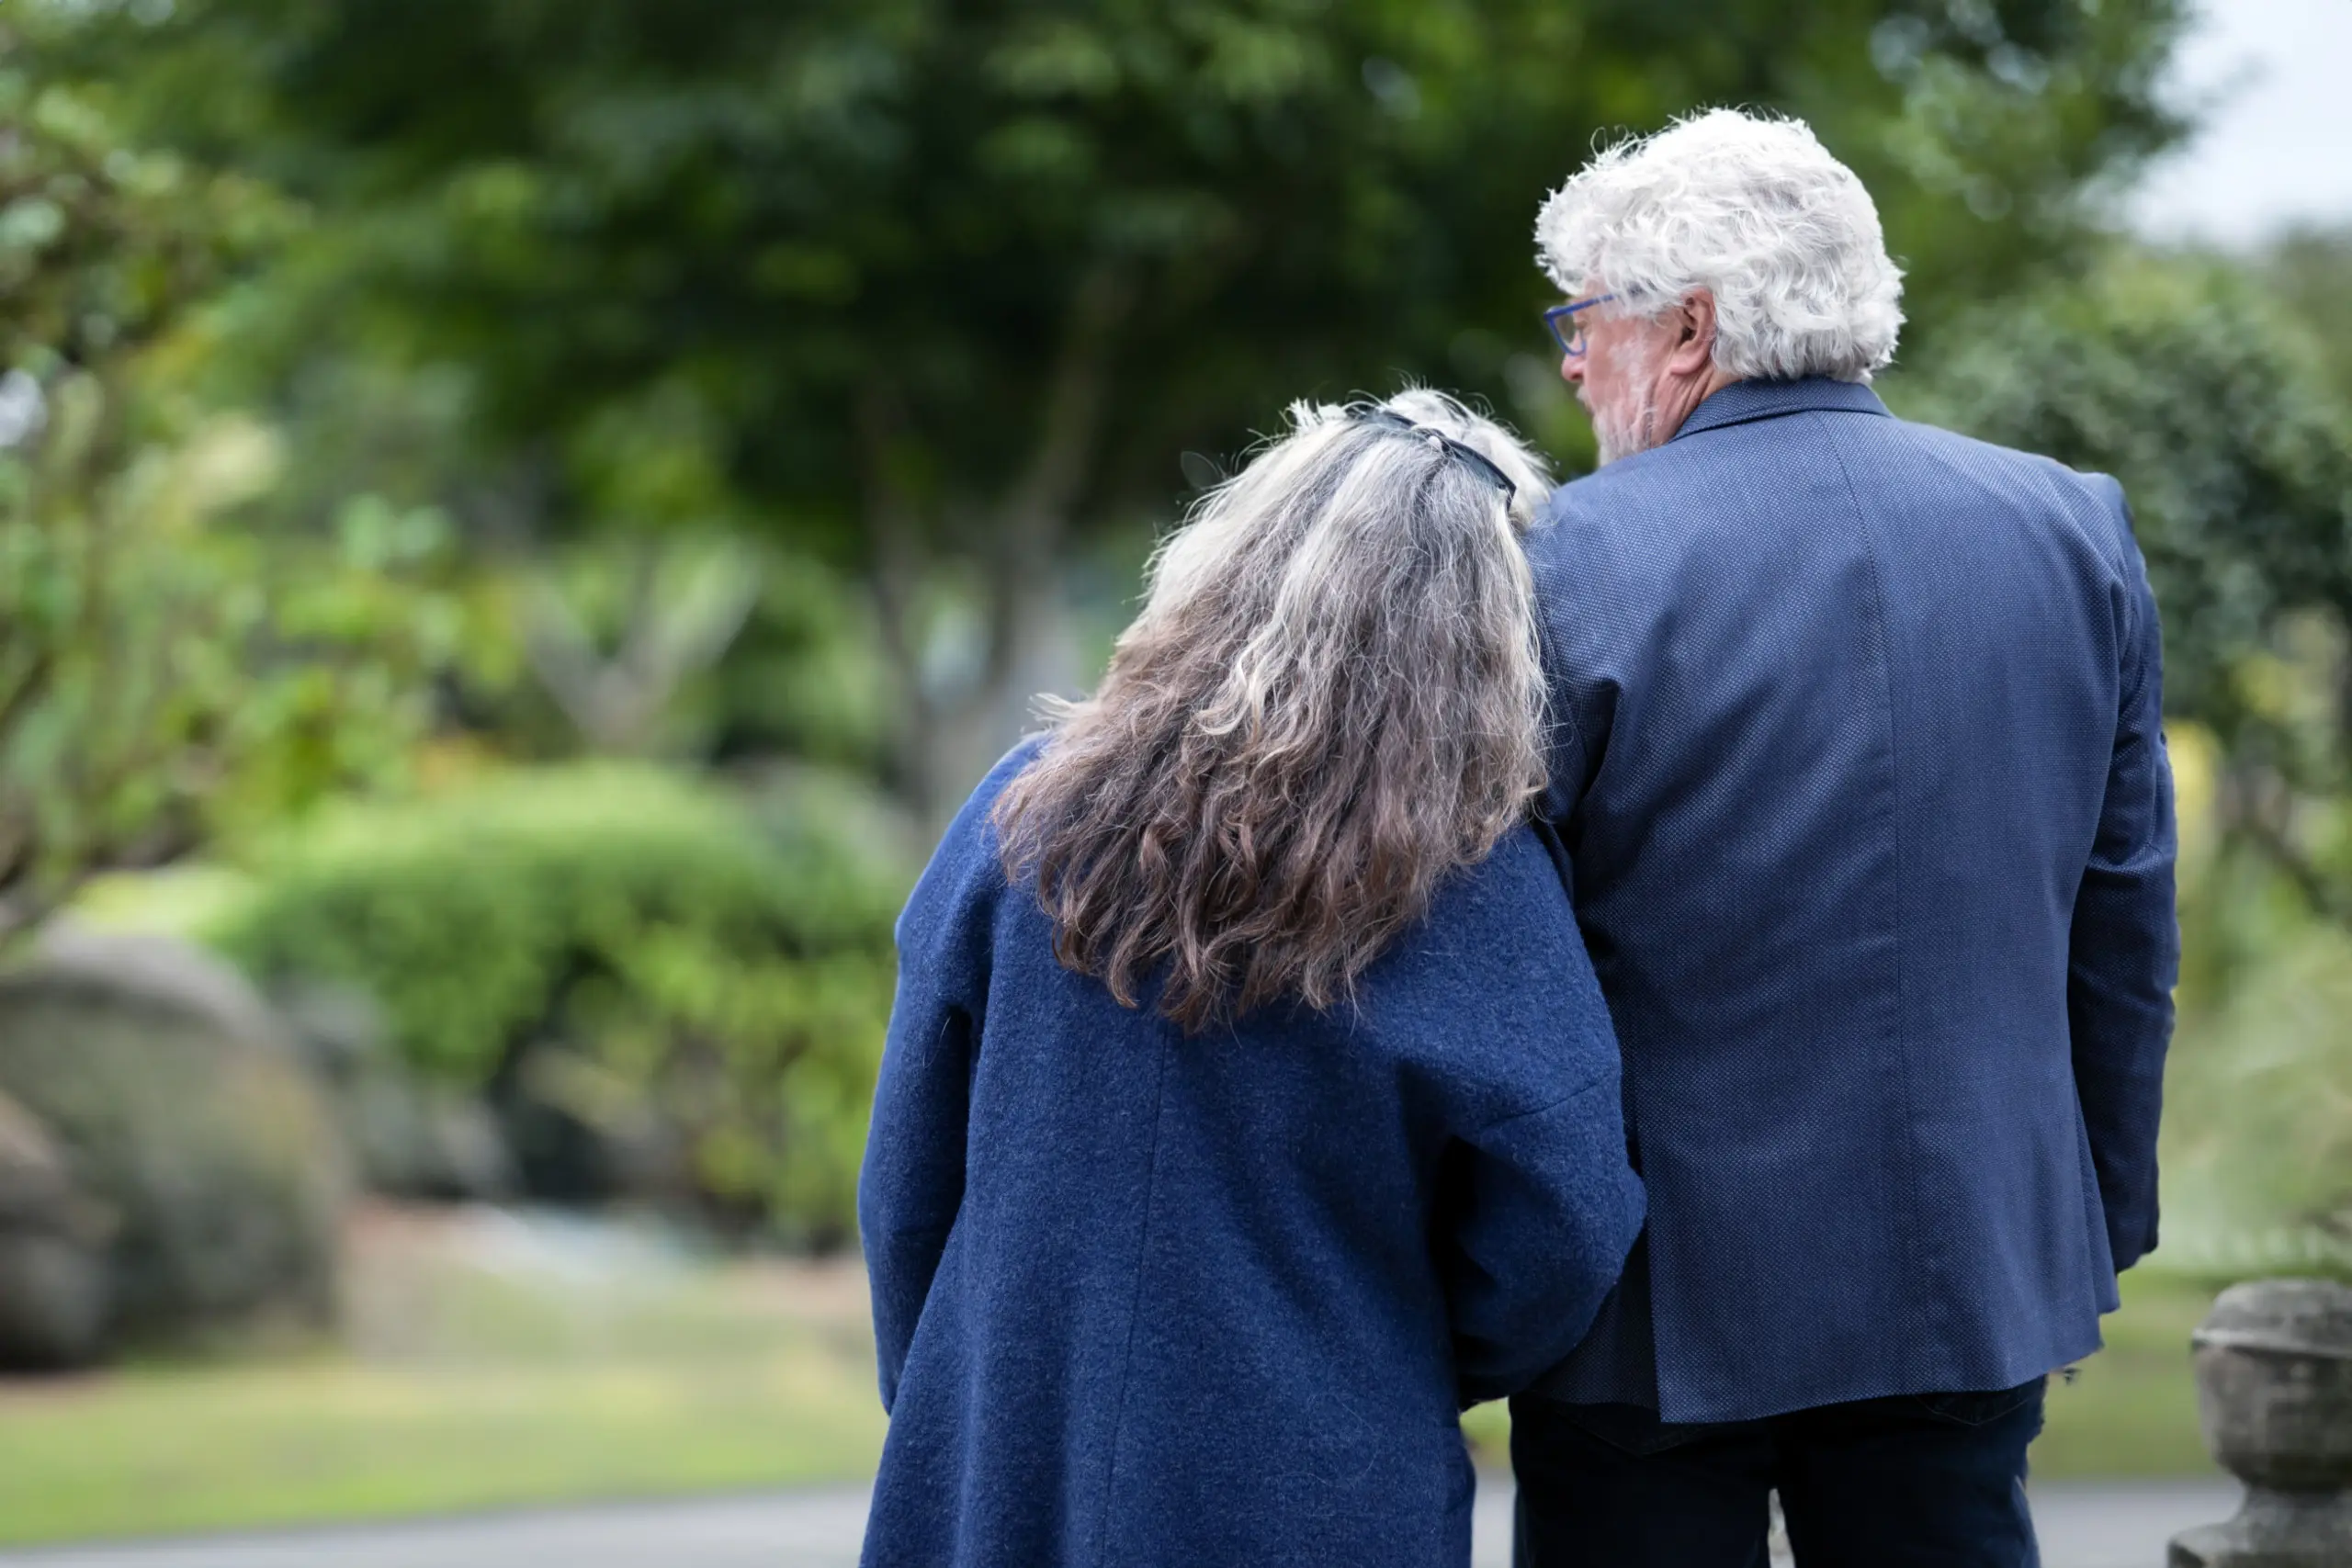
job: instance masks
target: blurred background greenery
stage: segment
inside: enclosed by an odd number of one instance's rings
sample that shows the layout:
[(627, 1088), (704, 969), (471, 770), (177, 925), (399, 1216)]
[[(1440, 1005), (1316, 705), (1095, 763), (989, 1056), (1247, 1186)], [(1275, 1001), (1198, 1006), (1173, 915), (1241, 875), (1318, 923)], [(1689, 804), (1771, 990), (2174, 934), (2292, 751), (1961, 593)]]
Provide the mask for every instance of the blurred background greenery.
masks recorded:
[(2055, 1399), (2045, 1472), (2160, 1473), (2200, 1466), (2181, 1344), (2218, 1283), (2352, 1260), (2352, 232), (2312, 230), (2229, 252), (2133, 239), (2120, 204), (2192, 119), (2161, 87), (2188, 17), (2177, 0), (18, 0), (0, 12), (0, 1540), (45, 1539), (858, 1475), (879, 1445), (854, 1244), (853, 1184), (891, 979), (889, 922), (933, 831), (1046, 691), (1082, 688), (1127, 612), (1152, 539), (1294, 400), (1428, 381), (1479, 396), (1577, 472), (1593, 450), (1537, 324), (1532, 210), (1600, 138), (1724, 101), (1799, 113), (1871, 184), (1910, 283), (1895, 408), (2120, 476), (2132, 498), (2165, 615), (2188, 945), (2166, 1134), (2165, 1237), (2101, 1357)]

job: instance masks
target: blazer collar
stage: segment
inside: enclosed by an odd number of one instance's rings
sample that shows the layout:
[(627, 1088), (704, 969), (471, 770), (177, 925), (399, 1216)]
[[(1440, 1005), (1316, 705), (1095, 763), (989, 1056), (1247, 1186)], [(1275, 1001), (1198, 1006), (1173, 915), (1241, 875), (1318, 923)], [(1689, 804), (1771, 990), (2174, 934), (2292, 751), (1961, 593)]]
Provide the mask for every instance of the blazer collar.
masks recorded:
[(1672, 439), (1677, 440), (1699, 432), (1804, 412), (1829, 411), (1891, 416), (1884, 404), (1868, 386), (1817, 377), (1788, 380), (1742, 379), (1712, 394), (1691, 413)]

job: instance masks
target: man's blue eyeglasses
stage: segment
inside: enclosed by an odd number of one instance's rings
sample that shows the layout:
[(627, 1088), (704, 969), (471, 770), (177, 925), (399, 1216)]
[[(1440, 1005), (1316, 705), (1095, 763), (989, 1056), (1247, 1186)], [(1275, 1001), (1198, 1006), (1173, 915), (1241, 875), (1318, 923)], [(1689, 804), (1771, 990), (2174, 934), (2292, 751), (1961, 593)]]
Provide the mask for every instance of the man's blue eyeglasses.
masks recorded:
[(1573, 320), (1577, 313), (1617, 298), (1612, 292), (1573, 301), (1544, 310), (1544, 319), (1564, 355), (1568, 357), (1582, 357), (1586, 348), (1582, 325)]

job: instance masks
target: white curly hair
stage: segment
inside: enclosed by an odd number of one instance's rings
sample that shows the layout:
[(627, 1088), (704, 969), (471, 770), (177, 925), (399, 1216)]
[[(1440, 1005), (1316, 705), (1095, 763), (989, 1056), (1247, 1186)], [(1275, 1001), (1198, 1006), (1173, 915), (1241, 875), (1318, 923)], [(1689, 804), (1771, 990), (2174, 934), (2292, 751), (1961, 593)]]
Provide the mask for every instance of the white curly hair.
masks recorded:
[(1678, 122), (1652, 137), (1624, 141), (1602, 152), (1547, 199), (1536, 222), (1539, 265), (1565, 294), (1587, 289), (1615, 294), (1611, 312), (1646, 317), (1672, 307), (1696, 288), (1712, 290), (1716, 309), (1715, 364), (1740, 378), (1780, 378), (1818, 375), (1863, 383), (1893, 359), (1902, 321), (1900, 270), (1887, 255), (1877, 209), (1860, 179), (1827, 152), (1802, 120), (1716, 109)]

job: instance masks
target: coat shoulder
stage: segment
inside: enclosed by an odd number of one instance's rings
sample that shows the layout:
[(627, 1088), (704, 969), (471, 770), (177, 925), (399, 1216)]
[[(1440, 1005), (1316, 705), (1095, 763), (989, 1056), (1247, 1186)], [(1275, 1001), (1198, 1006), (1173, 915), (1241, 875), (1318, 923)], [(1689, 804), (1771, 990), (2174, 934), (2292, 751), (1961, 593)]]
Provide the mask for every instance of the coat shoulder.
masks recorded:
[(2013, 484), (2038, 485), (2054, 501), (2072, 505), (2093, 504), (2104, 507), (2120, 503), (2121, 492), (2117, 480), (2104, 473), (2077, 470), (2052, 457), (1928, 423), (1897, 419), (1887, 421), (1891, 437), (1921, 460)]
[(1642, 561), (1708, 550), (1711, 541), (1740, 548), (1751, 513), (1772, 512), (1777, 487), (1759, 480), (1780, 462), (1835, 461), (1864, 506), (1891, 496), (1933, 494), (1946, 503), (2011, 511), (2061, 521), (2095, 540), (2102, 554), (2121, 567), (2134, 547), (2130, 511), (2120, 485), (2110, 475), (2077, 470), (2049, 457), (1932, 425), (1896, 418), (1819, 414), (1753, 423), (1635, 455), (1561, 485), (1550, 496), (1526, 547), (1538, 573), (1637, 569)]
[(1484, 861), (1456, 872), (1442, 885), (1426, 917), (1404, 934), (1366, 976), (1363, 1010), (1400, 1059), (1412, 1061), (1467, 1091), (1478, 1101), (1463, 1111), (1465, 1122), (1488, 1122), (1539, 1107), (1616, 1071), (1616, 1039), (1558, 867), (1536, 828), (1523, 826), (1506, 835)]
[(1902, 458), (1889, 466), (1898, 479), (1905, 472), (1989, 509), (2000, 509), (2077, 532), (2113, 572), (2127, 577), (2136, 574), (2137, 547), (2130, 508), (2120, 482), (2106, 473), (2075, 469), (2054, 458), (1925, 423), (1893, 419), (1891, 439), (1899, 444)]
[(1011, 750), (975, 787), (946, 829), (903, 908), (897, 928), (897, 940), (902, 955), (954, 929), (986, 924), (985, 916), (1010, 887), (1000, 856), (1000, 841), (993, 820), (994, 808), (1004, 789), (1043, 752), (1046, 738), (1031, 737)]

